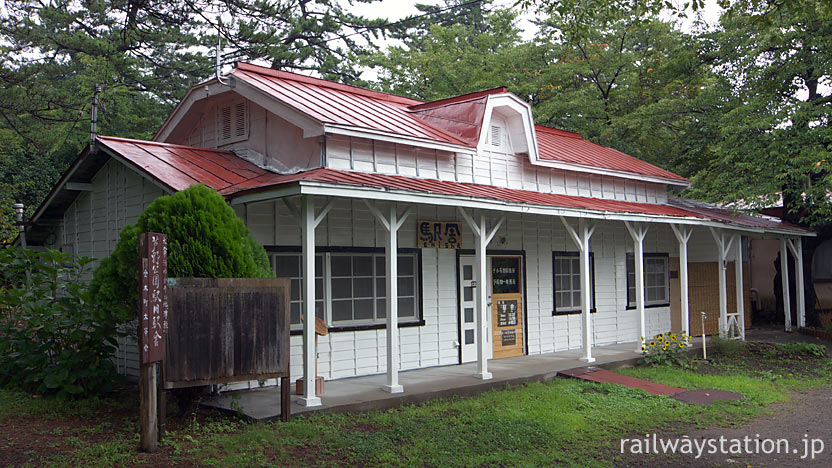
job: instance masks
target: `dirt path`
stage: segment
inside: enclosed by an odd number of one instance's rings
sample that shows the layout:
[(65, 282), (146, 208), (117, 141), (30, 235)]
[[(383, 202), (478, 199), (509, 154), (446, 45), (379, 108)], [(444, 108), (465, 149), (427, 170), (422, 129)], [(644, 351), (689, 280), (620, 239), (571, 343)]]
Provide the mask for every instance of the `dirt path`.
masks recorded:
[[(704, 440), (713, 440), (715, 450), (720, 450), (721, 437), (725, 439), (724, 445), (728, 450), (729, 454), (717, 453), (709, 454), (710, 445), (706, 445), (701, 456), (685, 454), (665, 455), (642, 455), (628, 454), (614, 456), (615, 466), (642, 467), (646, 468), (697, 467), (832, 467), (832, 387), (793, 393), (790, 401), (774, 408), (775, 414), (754, 419), (740, 426), (724, 428), (718, 427), (671, 434), (660, 434), (656, 437), (672, 440), (687, 435), (702, 446)], [(730, 454), (732, 438), (737, 440), (752, 453)], [(785, 443), (780, 442), (779, 453), (775, 440), (788, 440), (788, 454)], [(633, 448), (635, 442), (627, 441), (624, 446)], [(812, 458), (813, 443), (816, 455)], [(771, 438), (773, 442), (762, 442)], [(616, 446), (616, 453), (621, 448)], [(820, 441), (812, 442), (812, 438)]]

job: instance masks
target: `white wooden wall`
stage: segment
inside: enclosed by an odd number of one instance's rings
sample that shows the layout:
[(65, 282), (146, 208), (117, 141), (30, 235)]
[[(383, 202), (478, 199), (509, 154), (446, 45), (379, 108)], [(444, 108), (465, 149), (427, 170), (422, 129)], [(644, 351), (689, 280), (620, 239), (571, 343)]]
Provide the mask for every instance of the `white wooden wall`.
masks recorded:
[(326, 166), (335, 169), (392, 174), (414, 177), (499, 186), (533, 191), (636, 202), (660, 204), (667, 203), (667, 190), (665, 185), (615, 177), (581, 173), (532, 165), (526, 156), (487, 151), (473, 155), (421, 148), (340, 135), (328, 135), (326, 141)]
[[(126, 225), (135, 223), (141, 213), (153, 200), (165, 194), (162, 189), (130, 168), (115, 160), (109, 160), (91, 180), (92, 191), (81, 192), (65, 212), (57, 237), (57, 244), (51, 247), (78, 255), (101, 259), (109, 255), (114, 249), (121, 231)], [(119, 372), (132, 377), (138, 377), (138, 350), (135, 338), (119, 338), (119, 346), (115, 358)]]
[[(536, 354), (578, 348), (582, 345), (580, 315), (553, 316), (552, 251), (577, 251), (558, 218), (534, 215), (511, 214), (488, 248), (495, 250), (526, 250), (529, 353)], [(402, 369), (406, 369), (458, 363), (456, 254), (454, 250), (422, 249), (422, 288), (425, 326), (401, 328)], [(626, 254), (633, 251), (633, 243), (622, 221), (604, 221), (599, 223), (590, 243), (595, 260), (596, 313), (592, 315), (594, 343), (598, 345), (635, 341), (639, 338), (636, 311), (627, 309), (626, 272)], [(319, 339), (318, 373), (328, 379), (381, 373), (385, 371), (386, 345), (384, 329), (363, 331), (335, 332)], [(385, 232), (360, 200), (338, 199), (327, 217), (316, 230), (316, 246), (383, 247)], [(300, 246), (300, 230), (282, 203), (268, 201), (235, 207), (257, 240), (264, 245)], [(461, 221), (455, 209), (422, 205), (400, 230), (400, 248), (416, 247), (416, 223), (417, 219)], [(645, 240), (645, 252), (667, 253), (672, 257), (678, 256), (678, 247), (670, 227), (653, 223)], [(653, 335), (670, 330), (670, 307), (646, 308), (648, 335)], [(302, 376), (301, 355), (301, 336), (293, 336), (291, 346), (292, 378)], [(701, 260), (715, 255), (716, 250), (712, 240), (708, 242), (691, 244), (690, 255)], [(474, 245), (471, 230), (463, 227), (463, 247), (467, 249)], [(704, 235), (711, 236), (705, 228), (696, 228), (695, 233)], [(320, 209), (326, 201), (317, 198), (316, 205)], [(488, 214), (490, 221), (495, 222), (499, 216)]]

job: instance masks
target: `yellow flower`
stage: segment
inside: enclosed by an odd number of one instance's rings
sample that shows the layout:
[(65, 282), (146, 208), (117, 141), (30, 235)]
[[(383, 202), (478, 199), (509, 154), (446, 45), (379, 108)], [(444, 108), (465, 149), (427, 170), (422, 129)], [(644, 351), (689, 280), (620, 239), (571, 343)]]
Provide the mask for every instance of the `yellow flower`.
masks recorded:
[(673, 338), (672, 336), (672, 341), (675, 342), (677, 342), (677, 338), (674, 336)]
[(641, 348), (642, 351), (645, 351), (646, 349), (645, 345), (644, 347), (643, 345)]
[(655, 342), (652, 341), (648, 344), (652, 347), (656, 346), (655, 345)]
[(685, 346), (681, 343), (679, 343), (678, 346), (679, 348), (683, 348)]

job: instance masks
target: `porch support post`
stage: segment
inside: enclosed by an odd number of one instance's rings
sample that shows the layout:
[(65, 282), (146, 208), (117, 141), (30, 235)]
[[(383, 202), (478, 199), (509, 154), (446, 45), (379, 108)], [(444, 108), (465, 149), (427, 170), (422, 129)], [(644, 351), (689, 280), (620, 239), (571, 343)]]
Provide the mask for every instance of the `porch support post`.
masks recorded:
[(742, 238), (741, 234), (734, 234), (735, 254), (735, 275), (737, 314), (738, 312), (737, 322), (741, 339), (745, 341), (744, 304), (744, 292), (743, 277), (742, 254)]
[(720, 306), (719, 327), (720, 336), (726, 336), (728, 331), (727, 302), (727, 257), (734, 239), (734, 236), (728, 236), (721, 230), (710, 227), (710, 230), (718, 248), (719, 254), (718, 276), (719, 280), (719, 302)]
[(486, 255), (487, 246), (505, 220), (504, 216), (489, 232), (486, 228), (485, 215), (480, 215), (477, 221), (460, 206), (459, 211), (474, 233), (476, 240), (475, 250), (476, 254), (476, 260), (475, 277), (477, 281), (476, 300), (478, 313), (476, 314), (477, 346), (477, 370), (476, 377), (485, 380), (491, 379), (492, 375), (487, 369), (487, 342), (490, 338), (488, 331), (488, 315), (490, 311), (490, 300), (487, 295), (487, 282), (489, 278), (487, 270)]
[(647, 335), (645, 309), (644, 286), (644, 255), (643, 242), (646, 236), (648, 230), (648, 226), (641, 223), (625, 221), (625, 225), (632, 238), (634, 247), (635, 288), (636, 302), (636, 306), (639, 318), (639, 327), (640, 339), (635, 351), (642, 354), (645, 341), (648, 339)]
[(321, 400), (315, 393), (316, 365), (315, 330), (315, 230), (314, 199), (310, 196), (301, 196), (300, 222), (302, 238), (302, 276), (303, 302), (302, 306), (303, 330), (303, 365), (304, 395), (298, 399), (300, 404), (307, 407), (320, 406)]
[(386, 263), (386, 289), (387, 293), (386, 300), (387, 364), (387, 380), (382, 389), (391, 393), (403, 393), (403, 388), (398, 382), (398, 375), (400, 363), (399, 330), (398, 326), (397, 259), (397, 233), (413, 209), (409, 208), (399, 217), (396, 204), (391, 202), (388, 217), (384, 216), (374, 204), (365, 199), (366, 204), (375, 217), (388, 231), (385, 247)]
[(580, 254), (580, 290), (582, 322), (582, 334), (583, 356), (579, 360), (589, 363), (596, 361), (592, 356), (592, 335), (590, 311), (591, 307), (590, 257), (589, 256), (590, 251), (589, 242), (596, 226), (588, 220), (583, 219), (579, 219), (577, 231), (564, 217), (560, 217), (561, 221), (572, 238), (579, 250)]
[(795, 239), (787, 240), (787, 245), (792, 254), (795, 258), (796, 289), (797, 299), (796, 297), (797, 317), (798, 327), (800, 328), (805, 327), (805, 301), (804, 280), (803, 269), (802, 246), (802, 238), (797, 238)]
[(790, 294), (789, 285), (788, 254), (787, 243), (788, 245), (788, 240), (784, 238), (781, 239), (780, 252), (781, 275), (782, 289), (782, 295), (785, 319), (785, 331), (790, 332), (792, 327), (791, 326)]
[(692, 233), (692, 227), (681, 225), (670, 224), (671, 227), (679, 243), (680, 265), (680, 282), (681, 304), (681, 313), (682, 331), (685, 335), (690, 336), (689, 305), (688, 259), (687, 250), (687, 245)]

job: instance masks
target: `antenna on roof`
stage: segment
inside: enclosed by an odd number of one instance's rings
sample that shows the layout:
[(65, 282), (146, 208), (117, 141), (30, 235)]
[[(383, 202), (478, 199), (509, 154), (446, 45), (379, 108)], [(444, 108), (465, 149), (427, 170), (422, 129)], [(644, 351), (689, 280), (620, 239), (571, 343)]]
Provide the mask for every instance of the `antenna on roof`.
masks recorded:
[(101, 90), (101, 85), (97, 84), (94, 87), (94, 93), (91, 110), (90, 144), (91, 148), (95, 146), (95, 142), (97, 135), (98, 111), (99, 98), (99, 94)]
[(230, 80), (224, 80), (222, 76), (221, 51), (221, 17), (217, 16), (217, 36), (216, 59), (216, 77), (218, 82), (222, 85), (226, 86), (230, 86)]

